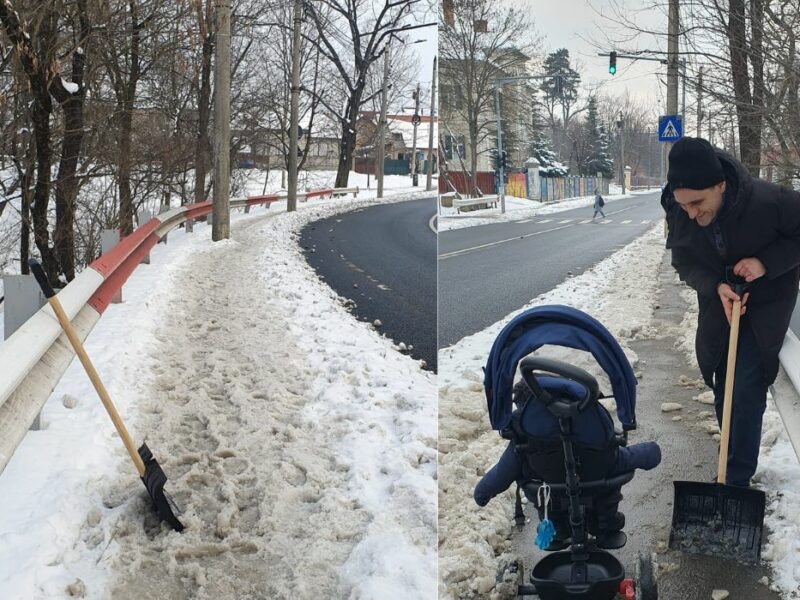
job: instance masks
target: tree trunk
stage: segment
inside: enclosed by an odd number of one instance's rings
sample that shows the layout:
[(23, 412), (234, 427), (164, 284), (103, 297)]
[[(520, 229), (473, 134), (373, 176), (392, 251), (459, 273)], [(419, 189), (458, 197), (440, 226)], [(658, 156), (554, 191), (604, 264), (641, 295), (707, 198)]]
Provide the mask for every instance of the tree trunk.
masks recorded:
[(731, 60), (731, 68), (738, 120), (739, 142), (741, 160), (752, 176), (758, 177), (760, 169), (760, 160), (761, 118), (758, 108), (754, 106), (750, 88), (750, 78), (748, 73), (745, 10), (745, 0), (730, 0), (730, 10), (728, 28), (728, 35)]
[(37, 159), (37, 167), (36, 180), (31, 211), (35, 243), (41, 257), (43, 267), (48, 275), (51, 285), (58, 285), (58, 277), (60, 270), (56, 256), (49, 246), (49, 237), (47, 213), (49, 203), (52, 156), (52, 150), (50, 144), (50, 118), (52, 111), (52, 104), (43, 73), (36, 73), (31, 78), (34, 96), (32, 112)]
[(358, 111), (361, 101), (362, 90), (356, 90), (352, 93), (348, 103), (346, 113), (347, 121), (342, 123), (342, 137), (340, 143), (340, 154), (339, 161), (335, 183), (335, 188), (344, 188), (348, 187), (349, 175), (351, 168), (353, 159), (353, 155), (356, 144), (356, 134), (355, 129), (358, 117)]
[[(83, 76), (85, 64), (85, 50), (73, 52), (72, 82), (78, 85), (78, 91), (73, 94), (67, 91), (62, 84), (60, 78), (55, 79), (51, 87), (51, 92), (64, 110), (65, 128), (55, 194), (56, 206), (56, 225), (54, 233), (54, 248), (66, 278), (70, 282), (75, 276), (75, 259), (74, 236), (75, 202), (78, 188), (76, 176), (78, 161), (81, 150), (84, 132), (83, 106), (85, 97), (85, 89), (83, 85)], [(86, 1), (79, 2), (81, 9), (81, 38), (85, 43), (89, 34), (89, 25), (86, 16)]]
[(119, 129), (118, 158), (118, 172), (117, 176), (119, 191), (119, 224), (121, 236), (132, 234), (134, 214), (131, 187), (131, 159), (130, 155), (132, 143), (132, 111), (125, 108), (124, 103), (118, 122)]
[(211, 72), (213, 49), (213, 39), (209, 33), (204, 40), (202, 51), (201, 82), (198, 101), (198, 122), (197, 143), (195, 151), (195, 182), (194, 199), (197, 204), (206, 200), (205, 182), (208, 169), (208, 159), (210, 155), (210, 141), (208, 132), (210, 120), (211, 104)]
[(134, 218), (134, 209), (131, 188), (131, 165), (132, 127), (134, 104), (139, 79), (141, 75), (140, 54), (140, 43), (141, 31), (144, 25), (138, 19), (137, 6), (135, 2), (130, 2), (131, 30), (131, 42), (129, 64), (129, 75), (127, 81), (118, 81), (116, 90), (118, 118), (118, 152), (117, 163), (118, 169), (117, 178), (119, 190), (119, 222), (120, 232), (122, 236), (130, 235), (133, 230)]

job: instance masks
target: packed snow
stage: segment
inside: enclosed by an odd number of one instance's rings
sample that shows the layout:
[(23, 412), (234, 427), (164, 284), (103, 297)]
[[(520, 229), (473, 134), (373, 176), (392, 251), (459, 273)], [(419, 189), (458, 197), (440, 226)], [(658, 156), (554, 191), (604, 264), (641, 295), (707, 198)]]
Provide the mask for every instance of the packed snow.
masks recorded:
[[(78, 361), (68, 369), (43, 409), (44, 430), (28, 433), (0, 479), (0, 598), (231, 598), (434, 597), (436, 586), (436, 393), (434, 376), (366, 324), (357, 321), (306, 263), (295, 240), (306, 222), (377, 203), (373, 200), (341, 199), (301, 203), (299, 211), (286, 215), (283, 202), (232, 217), (232, 239), (211, 244), (210, 227), (197, 223), (193, 235), (177, 230), (151, 252), (152, 265), (141, 265), (123, 288), (123, 303), (110, 306), (88, 338), (85, 346), (137, 444), (146, 441), (169, 477), (166, 488), (181, 507), (185, 532), (178, 534), (152, 516), (144, 487)], [(425, 194), (394, 195), (392, 202)]]
[[(591, 216), (594, 195), (582, 197), (572, 198), (551, 202), (541, 202), (528, 199), (505, 196), (506, 212), (502, 214), (499, 200), (496, 207), (490, 207), (485, 209), (471, 210), (460, 213), (456, 208), (448, 207), (441, 207), (438, 222), (438, 231), (444, 231), (482, 225), (528, 219), (538, 216), (584, 207), (587, 209), (587, 216)], [(640, 190), (627, 194), (615, 193), (603, 197), (607, 203), (641, 194), (650, 194), (658, 190)]]

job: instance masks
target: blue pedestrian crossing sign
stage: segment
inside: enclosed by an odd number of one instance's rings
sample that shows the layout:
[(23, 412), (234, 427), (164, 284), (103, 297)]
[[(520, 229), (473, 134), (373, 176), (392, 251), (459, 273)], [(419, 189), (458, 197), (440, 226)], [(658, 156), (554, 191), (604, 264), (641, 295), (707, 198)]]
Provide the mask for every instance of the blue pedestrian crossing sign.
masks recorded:
[(664, 142), (674, 142), (679, 140), (683, 136), (681, 116), (676, 115), (659, 116), (658, 137), (659, 141)]

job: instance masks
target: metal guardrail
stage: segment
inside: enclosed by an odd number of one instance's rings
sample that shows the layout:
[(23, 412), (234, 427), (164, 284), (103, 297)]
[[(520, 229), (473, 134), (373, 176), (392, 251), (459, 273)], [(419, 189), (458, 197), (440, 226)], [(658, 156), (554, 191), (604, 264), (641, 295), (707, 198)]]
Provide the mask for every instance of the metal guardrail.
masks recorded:
[[(0, 377), (0, 473), (4, 470), (14, 452), (74, 357), (74, 353), (50, 306), (46, 304), (0, 346), (0, 363), (2, 370)], [(148, 253), (164, 235), (186, 221), (210, 214), (213, 209), (211, 202), (203, 202), (172, 209), (154, 217), (93, 262), (59, 292), (58, 297), (81, 341), (85, 340), (114, 296)], [(286, 193), (231, 199), (231, 209), (266, 204), (286, 199)], [(316, 197), (358, 194), (359, 188), (332, 188), (298, 193), (298, 197), (307, 199)]]
[(794, 394), (788, 391), (783, 394), (779, 388), (776, 393), (773, 389), (773, 397), (791, 442), (799, 461), (800, 461), (800, 340), (791, 329), (787, 333), (779, 356), (781, 364), (794, 389)]

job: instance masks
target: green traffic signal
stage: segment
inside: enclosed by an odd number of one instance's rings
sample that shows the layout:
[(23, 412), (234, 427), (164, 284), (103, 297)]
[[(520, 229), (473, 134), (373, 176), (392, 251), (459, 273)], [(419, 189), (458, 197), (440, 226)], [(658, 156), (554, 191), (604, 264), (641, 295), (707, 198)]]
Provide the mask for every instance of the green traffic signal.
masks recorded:
[(609, 55), (609, 73), (613, 75), (616, 74), (617, 67), (616, 66), (617, 53), (615, 51), (611, 51)]

